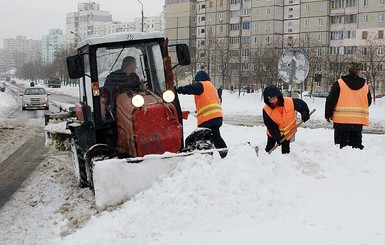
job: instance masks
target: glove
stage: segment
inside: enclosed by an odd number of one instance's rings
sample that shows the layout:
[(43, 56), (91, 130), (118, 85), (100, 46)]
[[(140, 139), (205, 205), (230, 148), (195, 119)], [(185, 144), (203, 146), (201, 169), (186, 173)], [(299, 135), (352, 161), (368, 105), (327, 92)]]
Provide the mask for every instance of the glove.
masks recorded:
[(309, 120), (310, 116), (308, 113), (304, 113), (302, 116), (302, 121), (305, 122)]
[[(283, 141), (282, 140), (283, 139), (283, 137), (278, 140), (276, 142), (278, 146), (282, 146), (281, 145), (284, 141)], [(281, 142), (281, 141), (283, 142), (282, 143)]]

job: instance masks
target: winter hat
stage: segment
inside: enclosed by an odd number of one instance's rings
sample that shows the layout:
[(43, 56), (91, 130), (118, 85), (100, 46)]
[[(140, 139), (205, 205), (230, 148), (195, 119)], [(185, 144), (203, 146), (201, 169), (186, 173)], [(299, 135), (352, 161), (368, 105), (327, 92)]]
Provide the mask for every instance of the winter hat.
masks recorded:
[(349, 73), (353, 73), (353, 74), (358, 70), (362, 70), (362, 67), (361, 63), (353, 62), (352, 62), (348, 64), (348, 69)]
[(195, 76), (194, 80), (197, 82), (202, 81), (210, 81), (210, 78), (208, 74), (204, 71), (198, 71), (196, 75)]
[(269, 101), (270, 97), (274, 97), (274, 96), (278, 97), (279, 103), (281, 104), (283, 100), (283, 95), (279, 88), (274, 85), (269, 85), (267, 86), (266, 86), (263, 92), (264, 100), (265, 104), (269, 105), (271, 108), (271, 105)]

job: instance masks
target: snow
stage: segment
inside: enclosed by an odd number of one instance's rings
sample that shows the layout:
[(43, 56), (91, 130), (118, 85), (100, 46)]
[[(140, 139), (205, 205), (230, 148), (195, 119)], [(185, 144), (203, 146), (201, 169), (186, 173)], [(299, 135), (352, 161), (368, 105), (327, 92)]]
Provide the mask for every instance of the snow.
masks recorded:
[[(295, 142), (291, 144), (291, 154), (282, 155), (279, 147), (269, 156), (264, 150), (266, 142), (266, 133), (263, 125), (249, 127), (224, 124), (221, 129), (221, 133), (230, 149), (227, 158), (221, 159), (217, 153), (211, 155), (193, 155), (175, 160), (176, 167), (146, 190), (121, 204), (100, 212), (96, 210), (95, 199), (89, 189), (76, 189), (70, 153), (50, 150), (46, 158), (12, 198), (0, 211), (0, 236), (3, 244), (202, 244), (328, 244), (349, 245), (353, 244), (382, 245), (385, 241), (385, 171), (383, 147), (385, 140), (385, 134), (363, 134), (364, 151), (348, 148), (341, 149), (333, 144), (333, 129), (323, 118), (325, 98), (304, 98), (310, 109), (317, 109), (311, 119), (298, 129)], [(263, 105), (260, 93), (240, 95), (224, 90), (223, 97), (224, 120), (243, 123), (259, 122)], [(18, 107), (6, 91), (0, 95), (0, 112), (4, 119), (0, 119), (0, 128), (11, 125), (16, 129), (28, 134), (21, 123), (6, 119), (8, 113)], [(365, 131), (385, 131), (385, 99), (378, 99), (370, 108), (370, 125)], [(193, 97), (180, 95), (181, 103), (184, 110), (195, 112)], [(185, 137), (196, 128), (196, 118), (190, 114), (185, 123)], [(53, 89), (76, 94), (76, 88)], [(34, 121), (23, 123), (31, 128), (40, 126)], [(259, 156), (247, 143), (259, 147)], [(0, 146), (13, 149), (0, 139)], [(111, 182), (118, 176), (110, 176)], [(40, 128), (45, 124), (42, 118)]]

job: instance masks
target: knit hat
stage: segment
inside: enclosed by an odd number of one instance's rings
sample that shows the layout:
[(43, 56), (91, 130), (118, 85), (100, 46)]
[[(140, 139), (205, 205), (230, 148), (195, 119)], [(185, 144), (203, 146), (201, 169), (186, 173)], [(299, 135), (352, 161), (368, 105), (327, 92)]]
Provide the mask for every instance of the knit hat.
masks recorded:
[(194, 80), (197, 82), (202, 81), (210, 81), (210, 78), (208, 74), (204, 71), (198, 71), (196, 75), (195, 76)]
[(352, 62), (348, 64), (348, 70), (362, 70), (362, 64), (360, 63), (354, 62)]

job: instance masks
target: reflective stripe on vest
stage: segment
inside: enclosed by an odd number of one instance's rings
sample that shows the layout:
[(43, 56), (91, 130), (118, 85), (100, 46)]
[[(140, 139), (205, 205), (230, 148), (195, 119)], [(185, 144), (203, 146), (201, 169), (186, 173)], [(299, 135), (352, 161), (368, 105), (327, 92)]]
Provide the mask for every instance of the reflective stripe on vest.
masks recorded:
[[(296, 126), (296, 112), (295, 112), (293, 99), (288, 97), (284, 97), (284, 106), (279, 108), (275, 108), (273, 109), (271, 108), (267, 105), (264, 106), (264, 109), (267, 114), (278, 126), (280, 131), (280, 136), (284, 136), (288, 135), (285, 139), (289, 140), (293, 137), (297, 130), (293, 130), (293, 132), (289, 135), (288, 136), (289, 132)], [(268, 129), (267, 130), (267, 135), (272, 136)], [(282, 113), (278, 110), (282, 109)]]
[(369, 109), (367, 96), (369, 87), (366, 83), (360, 90), (353, 90), (349, 88), (345, 82), (341, 78), (338, 81), (340, 88), (340, 92), (338, 100), (333, 112), (332, 121), (336, 123), (349, 124), (359, 124), (369, 126)]
[(223, 117), (222, 109), (218, 96), (217, 91), (213, 85), (210, 81), (205, 81), (200, 83), (203, 85), (204, 92), (200, 95), (196, 95), (194, 96), (197, 112), (197, 125), (199, 125), (205, 122), (214, 118)]

